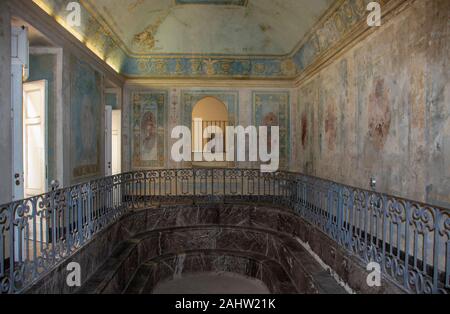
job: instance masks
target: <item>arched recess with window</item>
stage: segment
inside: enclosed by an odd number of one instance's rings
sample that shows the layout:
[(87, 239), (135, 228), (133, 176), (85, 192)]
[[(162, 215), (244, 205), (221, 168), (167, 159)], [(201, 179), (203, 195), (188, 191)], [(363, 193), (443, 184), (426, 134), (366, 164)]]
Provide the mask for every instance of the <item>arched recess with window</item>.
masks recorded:
[[(202, 153), (204, 148), (215, 138), (221, 134), (223, 134), (223, 150), (218, 152), (216, 147), (211, 151), (214, 153), (223, 153), (223, 160), (225, 161), (226, 135), (226, 128), (229, 124), (229, 116), (227, 106), (221, 101), (214, 97), (208, 96), (197, 102), (192, 111), (192, 148), (193, 158), (195, 154)], [(194, 162), (194, 165), (207, 166), (217, 166), (217, 162), (206, 162)], [(206, 138), (203, 136), (207, 128), (213, 133)]]

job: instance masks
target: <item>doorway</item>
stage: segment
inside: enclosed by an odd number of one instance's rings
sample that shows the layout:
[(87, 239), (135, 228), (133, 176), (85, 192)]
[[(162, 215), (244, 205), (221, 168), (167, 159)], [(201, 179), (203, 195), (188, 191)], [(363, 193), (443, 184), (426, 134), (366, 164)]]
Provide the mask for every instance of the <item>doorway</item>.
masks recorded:
[(105, 176), (119, 175), (122, 171), (122, 157), (121, 159), (122, 151), (121, 138), (122, 134), (121, 129), (122, 124), (121, 122), (122, 118), (121, 105), (121, 88), (108, 88), (105, 92), (106, 105), (105, 110)]
[(48, 97), (48, 84), (46, 80), (23, 83), (23, 157), (24, 179), (24, 192), (25, 198), (27, 198), (43, 194), (47, 192), (47, 172), (48, 166), (47, 145), (47, 119)]

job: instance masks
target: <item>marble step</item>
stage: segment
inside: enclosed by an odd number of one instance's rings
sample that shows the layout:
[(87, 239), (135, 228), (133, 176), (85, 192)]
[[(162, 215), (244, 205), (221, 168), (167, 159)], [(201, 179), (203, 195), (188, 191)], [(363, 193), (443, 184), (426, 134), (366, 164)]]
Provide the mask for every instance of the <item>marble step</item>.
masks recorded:
[(139, 267), (139, 268), (123, 293), (126, 294), (142, 294), (144, 293), (146, 284), (149, 279), (150, 275), (154, 268), (151, 264), (143, 264), (143, 265)]
[[(137, 265), (137, 258), (134, 254), (138, 242), (142, 240), (138, 238), (121, 243), (103, 266), (85, 283), (78, 293), (87, 294), (115, 293), (136, 294), (150, 293), (151, 289), (146, 288), (150, 280), (156, 265), (150, 261), (141, 265)], [(345, 288), (341, 287), (331, 274), (310, 254), (308, 250), (301, 245), (291, 236), (278, 234), (278, 238), (283, 242), (282, 246), (285, 250), (285, 254), (293, 259), (295, 267), (290, 266), (297, 271), (290, 275), (293, 285), (298, 285), (298, 291), (311, 291), (307, 293), (334, 294), (346, 294)], [(123, 266), (131, 267), (128, 273), (128, 279), (123, 272)], [(307, 281), (310, 286), (309, 288), (304, 286)]]
[(324, 269), (314, 258), (309, 252), (298, 243), (289, 239), (285, 239), (285, 243), (289, 249), (296, 260), (300, 262), (306, 273), (308, 273), (312, 277), (315, 287), (320, 294), (347, 294), (346, 290), (338, 283), (328, 270)]
[(104, 292), (105, 287), (109, 284), (116, 274), (119, 269), (121, 265), (126, 259), (129, 254), (135, 249), (136, 242), (132, 241), (125, 241), (118, 245), (118, 246), (113, 253), (107, 260), (83, 285), (77, 292), (77, 294), (100, 294)]

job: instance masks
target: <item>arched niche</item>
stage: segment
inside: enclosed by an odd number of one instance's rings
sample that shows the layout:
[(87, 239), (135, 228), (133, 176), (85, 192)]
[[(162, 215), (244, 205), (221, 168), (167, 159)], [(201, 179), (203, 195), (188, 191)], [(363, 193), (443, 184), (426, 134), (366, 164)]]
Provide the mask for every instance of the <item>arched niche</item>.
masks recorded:
[(192, 148), (193, 154), (202, 152), (204, 148), (212, 138), (203, 138), (204, 130), (209, 127), (218, 128), (223, 132), (223, 153), (225, 153), (226, 141), (225, 135), (227, 126), (229, 125), (229, 115), (227, 107), (224, 103), (215, 97), (207, 96), (198, 101), (193, 108), (192, 113), (192, 141), (193, 143)]

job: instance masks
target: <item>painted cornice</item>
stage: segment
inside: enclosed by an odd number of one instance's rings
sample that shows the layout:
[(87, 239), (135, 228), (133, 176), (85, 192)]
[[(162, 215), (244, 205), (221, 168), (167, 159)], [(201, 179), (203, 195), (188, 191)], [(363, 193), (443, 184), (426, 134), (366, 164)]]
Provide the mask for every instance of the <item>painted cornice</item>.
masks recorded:
[(209, 78), (201, 79), (162, 79), (140, 78), (134, 79), (127, 79), (125, 86), (128, 87), (163, 88), (173, 87), (180, 88), (194, 88), (200, 86), (206, 88), (226, 88), (230, 87), (241, 88), (282, 88), (286, 89), (293, 88), (294, 84), (293, 80), (250, 80), (228, 79), (213, 79)]

